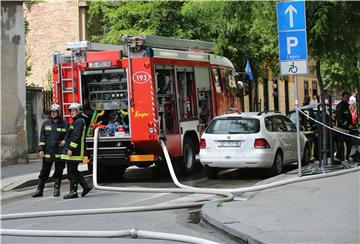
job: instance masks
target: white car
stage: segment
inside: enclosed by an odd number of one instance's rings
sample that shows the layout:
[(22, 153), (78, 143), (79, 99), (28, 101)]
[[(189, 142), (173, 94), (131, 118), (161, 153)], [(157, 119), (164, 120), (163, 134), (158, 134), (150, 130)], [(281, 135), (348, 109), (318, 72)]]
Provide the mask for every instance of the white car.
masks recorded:
[[(252, 112), (250, 113), (234, 113), (222, 115), (214, 118), (202, 135), (200, 141), (200, 161), (204, 168), (206, 173), (209, 178), (216, 178), (220, 168), (268, 168), (271, 175), (281, 174), (283, 165), (292, 163), (297, 161), (296, 126), (285, 116), (279, 113), (269, 112)], [(306, 137), (300, 132), (302, 163), (304, 166), (310, 162), (310, 148)]]

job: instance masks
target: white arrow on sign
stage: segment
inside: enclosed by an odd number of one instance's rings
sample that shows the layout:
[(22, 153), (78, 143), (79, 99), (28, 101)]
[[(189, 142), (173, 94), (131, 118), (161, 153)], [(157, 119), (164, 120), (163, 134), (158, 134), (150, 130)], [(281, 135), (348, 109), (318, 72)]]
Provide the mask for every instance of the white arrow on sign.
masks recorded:
[(297, 14), (297, 9), (290, 4), (286, 10), (285, 9), (285, 14), (288, 14), (289, 12), (290, 22), (290, 27), (293, 27), (293, 13)]

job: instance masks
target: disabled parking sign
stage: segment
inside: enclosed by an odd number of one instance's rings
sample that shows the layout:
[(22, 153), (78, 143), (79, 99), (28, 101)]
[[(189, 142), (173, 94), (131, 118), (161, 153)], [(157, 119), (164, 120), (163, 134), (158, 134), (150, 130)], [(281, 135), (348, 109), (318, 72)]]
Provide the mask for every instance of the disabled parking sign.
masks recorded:
[(288, 2), (277, 2), (277, 15), (278, 31), (279, 51), (281, 74), (284, 75), (291, 75), (306, 74), (308, 73), (307, 64), (307, 51), (306, 28), (305, 3), (304, 1), (292, 1)]

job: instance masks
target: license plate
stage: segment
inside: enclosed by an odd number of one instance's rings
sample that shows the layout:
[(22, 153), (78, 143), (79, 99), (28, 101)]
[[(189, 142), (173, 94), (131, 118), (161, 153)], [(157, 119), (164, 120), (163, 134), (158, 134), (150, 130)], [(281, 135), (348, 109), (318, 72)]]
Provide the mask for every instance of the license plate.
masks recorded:
[(241, 141), (218, 141), (218, 147), (240, 147), (241, 145)]

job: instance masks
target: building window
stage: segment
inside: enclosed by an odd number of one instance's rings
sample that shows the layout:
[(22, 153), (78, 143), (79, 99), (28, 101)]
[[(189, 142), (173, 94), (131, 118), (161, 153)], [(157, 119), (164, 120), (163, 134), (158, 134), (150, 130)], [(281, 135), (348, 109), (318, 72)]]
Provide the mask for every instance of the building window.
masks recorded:
[(309, 95), (309, 83), (306, 79), (304, 82), (304, 97)]
[(318, 81), (314, 80), (312, 82), (312, 96), (317, 96), (318, 95), (317, 88), (317, 82)]

